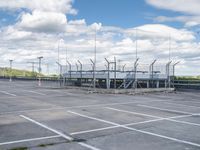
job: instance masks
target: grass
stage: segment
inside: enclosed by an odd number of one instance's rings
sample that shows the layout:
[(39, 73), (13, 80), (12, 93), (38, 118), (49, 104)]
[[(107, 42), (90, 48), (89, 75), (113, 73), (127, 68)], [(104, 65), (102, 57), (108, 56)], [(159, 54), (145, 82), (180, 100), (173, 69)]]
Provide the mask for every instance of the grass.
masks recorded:
[(41, 144), (37, 146), (42, 147), (53, 146), (54, 144), (54, 143), (51, 143), (47, 144)]
[(34, 78), (38, 76), (45, 77), (45, 75), (37, 73), (38, 72), (34, 72), (25, 70), (16, 69), (4, 68), (0, 68), (0, 76), (11, 77), (9, 76), (16, 77), (27, 77)]
[(28, 150), (28, 148), (26, 147), (19, 147), (10, 149), (8, 150)]
[(176, 80), (189, 80), (200, 81), (200, 76), (178, 76), (177, 75)]

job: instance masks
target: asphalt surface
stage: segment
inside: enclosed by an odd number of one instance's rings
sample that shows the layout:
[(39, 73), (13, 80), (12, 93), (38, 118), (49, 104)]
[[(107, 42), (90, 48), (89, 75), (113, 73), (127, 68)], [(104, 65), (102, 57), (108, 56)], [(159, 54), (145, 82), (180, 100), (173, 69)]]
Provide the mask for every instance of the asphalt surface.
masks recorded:
[(83, 91), (76, 89), (52, 89), (37, 86), (37, 82), (33, 81), (17, 81), (9, 82), (6, 80), (0, 80), (0, 150), (21, 150), (25, 149), (32, 150), (118, 150), (200, 150), (200, 92), (194, 92), (158, 93), (139, 95), (115, 95), (87, 93), (87, 91)]

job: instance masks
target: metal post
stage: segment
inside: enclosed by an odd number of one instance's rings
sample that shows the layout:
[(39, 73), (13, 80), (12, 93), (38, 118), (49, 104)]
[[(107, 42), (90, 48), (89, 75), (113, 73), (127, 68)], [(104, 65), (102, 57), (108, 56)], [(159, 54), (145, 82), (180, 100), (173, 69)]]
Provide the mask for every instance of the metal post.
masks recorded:
[(173, 87), (176, 87), (174, 86), (175, 82), (174, 83), (175, 80), (175, 66), (179, 64), (181, 62), (179, 61), (173, 64)]
[(131, 87), (136, 88), (137, 88), (137, 69), (138, 63), (136, 63), (140, 60), (139, 59), (138, 57), (134, 63), (134, 68), (133, 75), (133, 79), (134, 83), (133, 81), (133, 86)]
[(71, 64), (67, 59), (66, 63), (67, 62), (69, 66), (69, 71), (70, 79), (71, 81)]
[(108, 72), (107, 83), (107, 89), (110, 89), (110, 62), (105, 58), (106, 61), (108, 65), (107, 64), (108, 68)]
[(76, 62), (76, 67), (78, 73), (79, 68), (77, 63)]
[(154, 87), (154, 64), (155, 64), (157, 60), (154, 60), (150, 65), (150, 71), (149, 69), (150, 74), (150, 78), (152, 81), (152, 87)]
[(40, 56), (39, 58), (38, 56), (39, 64), (39, 69), (38, 67), (39, 75), (39, 79), (38, 86), (41, 86), (41, 70), (42, 72), (41, 65), (41, 61), (43, 57), (44, 56)]
[(8, 81), (12, 82), (12, 66), (13, 60), (9, 60), (10, 64), (10, 80)]
[(35, 64), (37, 64), (37, 62), (31, 61), (26, 63), (30, 63), (32, 66), (32, 73), (34, 77), (35, 68)]
[[(59, 76), (59, 81), (61, 87), (61, 83), (62, 71), (62, 66), (59, 62), (55, 62), (58, 64), (59, 68), (59, 73), (60, 71)], [(64, 80), (63, 83), (64, 85)]]
[(93, 68), (93, 87), (95, 90), (96, 86), (96, 74), (95, 76), (96, 70), (96, 64), (97, 60), (96, 62), (97, 48), (97, 42), (96, 44), (97, 38), (97, 29), (95, 26), (95, 39), (94, 43), (95, 41), (94, 45), (95, 43), (94, 48), (94, 55)]
[(94, 91), (96, 87), (95, 74), (95, 64), (93, 60), (91, 58), (90, 60), (92, 64), (93, 76), (93, 85)]
[(125, 65), (124, 63), (122, 71), (125, 72), (126, 63)]
[(170, 89), (171, 85), (170, 72), (170, 65), (172, 62), (173, 61), (169, 61), (166, 65), (166, 71), (168, 83), (168, 86)]
[(116, 57), (114, 57), (114, 88), (115, 90), (117, 86), (116, 83), (116, 76), (117, 78), (116, 72), (117, 66)]
[(80, 64), (80, 83), (82, 86), (82, 64), (78, 59), (78, 63)]

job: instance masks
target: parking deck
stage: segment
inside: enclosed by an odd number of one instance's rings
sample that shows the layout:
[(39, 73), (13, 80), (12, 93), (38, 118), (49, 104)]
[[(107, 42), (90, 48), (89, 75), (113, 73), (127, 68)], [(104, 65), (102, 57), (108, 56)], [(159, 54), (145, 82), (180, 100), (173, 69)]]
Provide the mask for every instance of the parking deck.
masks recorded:
[(200, 150), (200, 96), (199, 92), (156, 93), (132, 96), (128, 95), (97, 94), (75, 89), (61, 89), (39, 88), (35, 81), (17, 81), (9, 82), (5, 80), (0, 80), (0, 150), (28, 149), (31, 150), (109, 150), (128, 150), (132, 149), (137, 150)]

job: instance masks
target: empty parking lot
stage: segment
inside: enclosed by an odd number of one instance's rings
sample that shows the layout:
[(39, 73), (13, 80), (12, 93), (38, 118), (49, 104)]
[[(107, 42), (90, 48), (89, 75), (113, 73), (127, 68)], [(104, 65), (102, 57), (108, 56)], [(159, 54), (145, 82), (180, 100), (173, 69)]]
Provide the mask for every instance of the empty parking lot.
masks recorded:
[(5, 80), (0, 80), (0, 150), (26, 149), (35, 150), (85, 150), (89, 149), (94, 150), (128, 150), (132, 149), (137, 150), (200, 150), (200, 94), (196, 92), (157, 93), (138, 95), (111, 95), (90, 93), (76, 89), (56, 89), (37, 87), (37, 83), (33, 81), (17, 81), (9, 82)]

